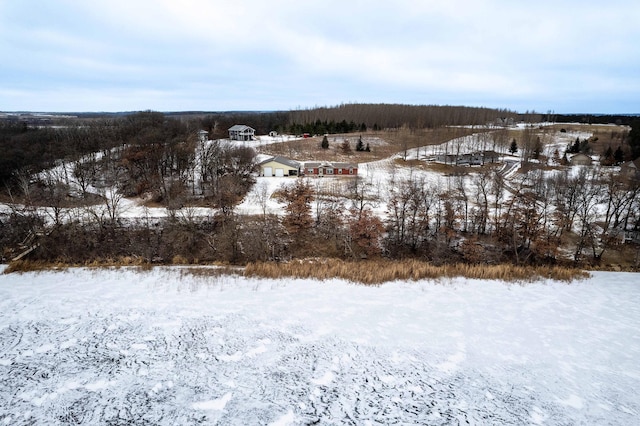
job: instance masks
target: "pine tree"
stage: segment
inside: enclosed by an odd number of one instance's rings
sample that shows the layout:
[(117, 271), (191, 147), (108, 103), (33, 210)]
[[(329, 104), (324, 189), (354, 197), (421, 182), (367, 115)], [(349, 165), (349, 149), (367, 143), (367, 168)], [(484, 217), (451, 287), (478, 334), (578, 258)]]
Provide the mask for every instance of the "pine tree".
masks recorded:
[(360, 136), (356, 145), (356, 151), (360, 152), (365, 150), (364, 144), (362, 140), (362, 136)]
[(618, 165), (624, 162), (624, 153), (622, 150), (621, 146), (618, 146), (618, 147), (614, 153), (615, 164)]
[(515, 154), (518, 150), (518, 148), (517, 143), (515, 137), (512, 141), (510, 146), (509, 151), (511, 154)]
[(613, 165), (615, 160), (613, 155), (613, 151), (611, 147), (610, 145), (607, 149), (602, 157), (601, 164), (606, 166), (610, 166)]
[(580, 151), (580, 141), (579, 137), (577, 137), (575, 142), (567, 149), (567, 153), (571, 154), (572, 153), (579, 153)]
[(367, 152), (371, 152), (370, 146), (368, 142), (366, 145), (365, 151)]
[(321, 144), (321, 148), (324, 149), (328, 149), (329, 147), (329, 143), (327, 135), (324, 135)]

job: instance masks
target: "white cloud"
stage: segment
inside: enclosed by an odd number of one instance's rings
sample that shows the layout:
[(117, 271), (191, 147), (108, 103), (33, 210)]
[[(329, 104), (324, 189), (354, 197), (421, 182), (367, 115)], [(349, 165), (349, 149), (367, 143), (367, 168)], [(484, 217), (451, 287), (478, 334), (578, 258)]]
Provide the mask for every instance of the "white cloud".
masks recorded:
[[(74, 91), (78, 107), (95, 109), (99, 100), (119, 110), (147, 101), (145, 108), (162, 109), (213, 109), (222, 104), (244, 109), (293, 107), (320, 104), (326, 99), (341, 101), (365, 99), (383, 102), (430, 102), (451, 103), (461, 99), (504, 107), (545, 102), (552, 109), (574, 97), (589, 100), (593, 109), (606, 96), (608, 108), (615, 108), (615, 99), (629, 109), (629, 91), (640, 100), (637, 76), (640, 69), (640, 27), (640, 2), (616, 0), (606, 5), (592, 0), (559, 2), (544, 0), (531, 4), (499, 0), (401, 1), (298, 1), (158, 0), (122, 0), (82, 2), (63, 0), (44, 3), (31, 1), (11, 2), (0, 0), (0, 52), (11, 59), (0, 71), (0, 88), (4, 94), (18, 89), (33, 96), (0, 99), (9, 109), (58, 90)], [(113, 99), (113, 91), (140, 93), (138, 97), (124, 96)], [(83, 90), (91, 91), (92, 97), (82, 101)]]

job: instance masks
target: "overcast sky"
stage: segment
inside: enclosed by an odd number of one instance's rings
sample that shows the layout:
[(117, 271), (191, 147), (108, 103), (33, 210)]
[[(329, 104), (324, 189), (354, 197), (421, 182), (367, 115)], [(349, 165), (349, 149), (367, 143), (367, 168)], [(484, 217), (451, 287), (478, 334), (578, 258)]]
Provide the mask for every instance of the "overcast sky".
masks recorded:
[(204, 110), (209, 111), (294, 109), (357, 102), (483, 106), (544, 112), (640, 113), (640, 0), (546, 0), (530, 1), (508, 0), (155, 0), (0, 0), (0, 110), (61, 111)]

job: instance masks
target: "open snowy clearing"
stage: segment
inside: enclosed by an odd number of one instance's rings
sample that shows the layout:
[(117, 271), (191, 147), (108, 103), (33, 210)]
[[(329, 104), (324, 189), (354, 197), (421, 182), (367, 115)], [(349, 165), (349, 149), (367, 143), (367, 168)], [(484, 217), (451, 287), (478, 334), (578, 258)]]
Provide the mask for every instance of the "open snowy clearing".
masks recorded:
[(638, 275), (626, 273), (594, 273), (591, 279), (570, 284), (545, 282), (523, 285), (463, 279), (391, 283), (378, 287), (364, 287), (337, 280), (323, 282), (299, 280), (279, 281), (228, 276), (194, 276), (177, 267), (142, 272), (128, 269), (98, 270), (74, 269), (68, 271), (0, 275), (0, 424), (141, 424), (307, 424), (319, 421), (323, 424), (634, 424), (640, 414), (637, 389), (640, 385), (640, 287)]

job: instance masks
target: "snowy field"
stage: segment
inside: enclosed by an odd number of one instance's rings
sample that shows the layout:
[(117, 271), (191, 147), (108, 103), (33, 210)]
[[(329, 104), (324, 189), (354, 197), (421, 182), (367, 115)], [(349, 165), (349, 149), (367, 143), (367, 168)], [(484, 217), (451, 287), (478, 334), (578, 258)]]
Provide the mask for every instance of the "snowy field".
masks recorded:
[(147, 272), (128, 270), (86, 270), (0, 275), (0, 424), (291, 424), (554, 424), (623, 425), (637, 424), (640, 413), (640, 282), (637, 275), (626, 273), (594, 273), (591, 279), (571, 284), (545, 282), (523, 285), (459, 279), (410, 283), (398, 282), (376, 287), (359, 286), (340, 281), (274, 280), (193, 276), (178, 268), (158, 268)]

